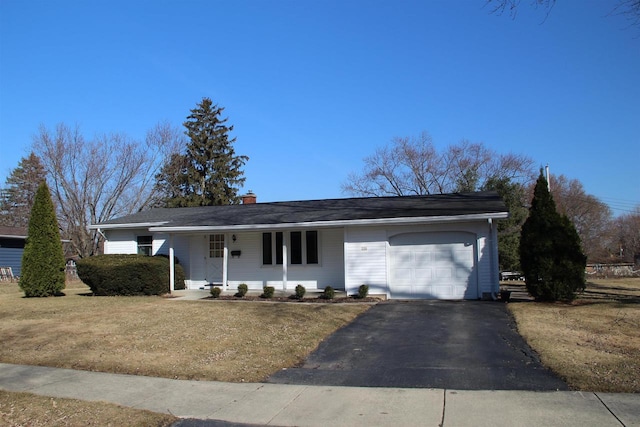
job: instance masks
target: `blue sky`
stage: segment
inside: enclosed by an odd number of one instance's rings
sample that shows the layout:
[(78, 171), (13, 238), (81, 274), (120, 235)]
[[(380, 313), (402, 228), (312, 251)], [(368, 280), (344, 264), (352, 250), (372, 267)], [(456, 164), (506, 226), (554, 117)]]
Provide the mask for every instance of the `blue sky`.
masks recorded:
[(342, 197), (340, 186), (350, 172), (361, 169), (363, 158), (396, 136), (411, 136), (427, 130), (440, 148), (464, 139), (483, 143), (501, 153), (514, 152), (532, 157), (541, 166), (549, 164), (552, 172), (582, 181), (586, 191), (612, 206), (618, 215), (640, 203), (640, 28), (630, 28), (626, 18), (611, 13), (617, 0), (559, 0), (549, 15), (522, 2), (517, 17), (491, 15), (483, 0), (378, 1), (374, 0), (164, 1), (160, 0), (58, 1), (0, 0), (0, 183), (27, 153), (40, 123), (52, 129), (57, 123), (78, 124), (88, 138), (98, 133), (121, 132), (138, 139), (163, 119), (180, 126), (190, 111), (205, 95), (223, 107), (237, 138), (236, 152), (251, 157), (245, 168), (246, 190), (254, 190), (259, 202)]

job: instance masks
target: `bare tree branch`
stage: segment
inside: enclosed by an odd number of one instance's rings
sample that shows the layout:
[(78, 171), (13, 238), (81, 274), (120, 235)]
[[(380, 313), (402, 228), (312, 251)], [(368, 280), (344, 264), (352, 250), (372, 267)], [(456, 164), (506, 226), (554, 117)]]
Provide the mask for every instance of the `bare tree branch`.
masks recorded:
[(166, 124), (160, 124), (150, 131), (145, 144), (130, 139), (125, 135), (116, 133), (100, 135), (92, 140), (86, 140), (77, 126), (73, 128), (60, 123), (53, 133), (42, 125), (34, 139), (33, 149), (42, 160), (51, 184), (52, 193), (58, 207), (58, 216), (65, 235), (69, 238), (77, 255), (85, 257), (99, 252), (99, 235), (94, 231), (89, 231), (88, 226), (143, 209), (148, 206), (153, 196), (154, 179), (162, 163), (179, 144), (178, 133)]
[(342, 187), (345, 193), (363, 196), (391, 196), (441, 194), (450, 192), (473, 191), (483, 188), (490, 179), (508, 178), (517, 182), (530, 183), (535, 177), (532, 160), (527, 157), (513, 154), (499, 155), (481, 143), (474, 143), (464, 140), (457, 144), (448, 147), (442, 153), (438, 152), (429, 134), (424, 132), (417, 137), (396, 137), (387, 145), (376, 150), (374, 154), (365, 158), (363, 172), (350, 174)]

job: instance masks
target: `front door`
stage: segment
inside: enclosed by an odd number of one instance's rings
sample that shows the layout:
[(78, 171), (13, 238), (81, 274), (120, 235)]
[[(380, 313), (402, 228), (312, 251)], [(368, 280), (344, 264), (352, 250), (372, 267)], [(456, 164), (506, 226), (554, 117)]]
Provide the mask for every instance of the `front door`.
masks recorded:
[(206, 279), (209, 284), (222, 284), (223, 280), (223, 271), (224, 241), (224, 234), (211, 234), (206, 242), (207, 246), (205, 251), (206, 255)]

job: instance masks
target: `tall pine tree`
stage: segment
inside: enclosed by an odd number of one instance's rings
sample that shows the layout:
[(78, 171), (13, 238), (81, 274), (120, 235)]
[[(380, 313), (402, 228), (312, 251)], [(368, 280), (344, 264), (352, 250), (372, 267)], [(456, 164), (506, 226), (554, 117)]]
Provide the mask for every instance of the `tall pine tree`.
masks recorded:
[(528, 212), (526, 207), (524, 207), (527, 198), (524, 186), (520, 183), (514, 181), (508, 177), (494, 177), (487, 180), (482, 189), (483, 191), (494, 190), (498, 192), (504, 201), (509, 211), (509, 218), (505, 219), (499, 221), (497, 226), (498, 234), (498, 246), (500, 270), (515, 271), (520, 271), (519, 247), (521, 228), (527, 217)]
[(577, 292), (584, 290), (585, 286), (585, 276), (586, 257), (582, 251), (579, 237), (574, 226), (568, 218), (559, 214), (552, 196), (548, 190), (548, 184), (541, 171), (534, 190), (534, 195), (528, 218), (522, 227), (520, 242), (520, 261), (528, 292), (539, 301), (573, 300)]
[(229, 133), (233, 130), (233, 126), (226, 126), (227, 118), (220, 118), (224, 108), (214, 105), (209, 97), (204, 99), (192, 110), (184, 124), (189, 141), (185, 154), (174, 155), (157, 177), (157, 187), (164, 196), (164, 206), (171, 207), (204, 206), (236, 204), (240, 202), (239, 188), (245, 181), (242, 168), (248, 159), (247, 156), (236, 155), (233, 145), (237, 138), (230, 138)]
[(28, 224), (30, 212), (32, 208), (37, 190), (41, 182), (45, 180), (46, 174), (44, 167), (39, 157), (32, 153), (28, 157), (22, 158), (17, 168), (14, 169), (6, 180), (6, 186), (3, 192), (3, 196), (0, 200), (0, 225), (22, 228), (26, 228)]
[(19, 281), (19, 285), (27, 297), (41, 297), (52, 296), (60, 293), (65, 286), (65, 262), (58, 224), (48, 185), (43, 180), (38, 189), (30, 215), (27, 238), (22, 259), (22, 274)]

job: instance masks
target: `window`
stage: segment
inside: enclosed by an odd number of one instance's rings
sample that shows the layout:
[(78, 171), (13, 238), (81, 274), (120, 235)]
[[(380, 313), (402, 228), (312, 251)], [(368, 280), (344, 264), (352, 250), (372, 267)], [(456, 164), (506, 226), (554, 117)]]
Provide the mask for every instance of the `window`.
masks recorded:
[[(274, 253), (275, 255), (275, 264), (282, 265), (283, 261), (283, 232), (277, 232), (275, 233), (263, 233), (262, 250), (263, 248), (263, 265), (274, 265)], [(274, 243), (273, 234), (275, 234), (275, 241)]]
[[(319, 264), (318, 239), (318, 232), (314, 230), (305, 232), (297, 231), (293, 231), (289, 233), (289, 252), (290, 256), (289, 261), (290, 265)], [(262, 242), (263, 265), (271, 265), (275, 264), (282, 265), (283, 261), (283, 243), (284, 233), (280, 232), (270, 233), (263, 233)]]
[(276, 232), (275, 235), (276, 235), (275, 242), (275, 252), (276, 264), (281, 265), (283, 264), (283, 233), (281, 232)]
[(302, 233), (298, 231), (290, 233), (291, 245), (291, 264), (302, 264)]
[(263, 233), (263, 239), (262, 243), (263, 247), (263, 265), (269, 265), (273, 264), (272, 257), (272, 233)]
[(307, 264), (318, 264), (319, 259), (318, 258), (318, 235), (317, 231), (306, 231), (306, 248)]
[(224, 255), (224, 234), (214, 234), (209, 236), (209, 258), (222, 258)]
[(152, 254), (152, 240), (153, 242), (152, 236), (138, 236), (137, 239), (137, 253), (143, 255), (151, 256)]

